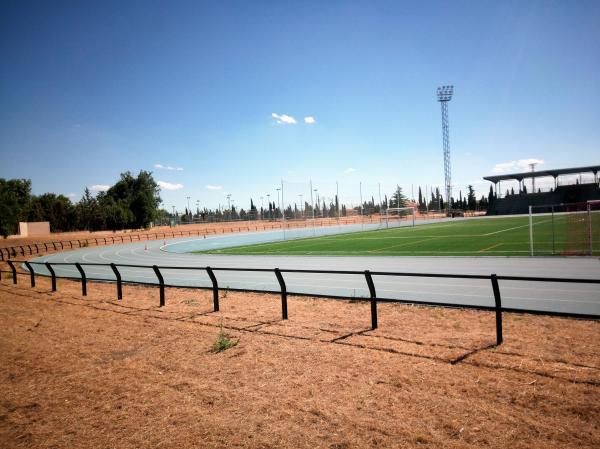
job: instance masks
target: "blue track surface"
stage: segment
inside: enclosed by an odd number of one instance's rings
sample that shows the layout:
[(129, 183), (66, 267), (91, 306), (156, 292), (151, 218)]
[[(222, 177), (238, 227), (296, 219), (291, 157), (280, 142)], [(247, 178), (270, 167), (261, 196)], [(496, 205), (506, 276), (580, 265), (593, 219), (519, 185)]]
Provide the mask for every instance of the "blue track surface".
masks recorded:
[[(53, 254), (37, 258), (36, 262), (110, 263), (152, 266), (222, 267), (343, 270), (399, 271), (408, 272), (469, 274), (556, 277), (600, 279), (600, 260), (588, 258), (421, 257), (384, 257), (246, 256), (190, 254), (189, 251), (220, 248), (281, 240), (283, 236), (282, 231), (218, 235), (204, 238), (185, 238), (162, 241), (141, 242), (102, 247), (87, 248)], [(505, 281), (500, 284), (504, 307), (555, 312), (600, 315), (600, 287), (592, 284), (569, 284)], [(490, 306), (494, 303), (490, 282), (486, 280), (415, 278), (393, 278), (377, 276), (374, 278), (378, 297), (411, 300)], [(298, 293), (366, 297), (368, 292), (364, 277), (358, 275), (307, 274), (290, 273), (285, 275), (288, 291)], [(256, 290), (277, 291), (279, 286), (273, 273), (229, 272), (217, 272), (220, 287)], [(204, 270), (163, 269), (165, 283), (173, 285), (210, 287), (211, 283)], [(362, 224), (341, 227), (307, 228), (286, 231), (286, 239), (363, 230)], [(151, 268), (120, 268), (124, 281), (158, 283)], [(110, 267), (84, 266), (88, 278), (114, 281), (115, 277)], [(54, 266), (57, 275), (79, 278), (79, 274), (74, 266)], [(40, 265), (33, 265), (38, 274), (48, 274), (46, 268)], [(374, 225), (364, 225), (365, 230), (372, 229)]]

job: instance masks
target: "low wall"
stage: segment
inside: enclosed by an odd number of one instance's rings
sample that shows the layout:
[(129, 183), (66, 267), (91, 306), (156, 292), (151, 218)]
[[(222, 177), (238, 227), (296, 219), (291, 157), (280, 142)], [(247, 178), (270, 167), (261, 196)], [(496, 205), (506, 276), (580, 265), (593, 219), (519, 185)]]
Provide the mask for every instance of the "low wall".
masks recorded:
[(47, 221), (45, 222), (19, 222), (19, 237), (41, 236), (50, 235), (50, 225)]

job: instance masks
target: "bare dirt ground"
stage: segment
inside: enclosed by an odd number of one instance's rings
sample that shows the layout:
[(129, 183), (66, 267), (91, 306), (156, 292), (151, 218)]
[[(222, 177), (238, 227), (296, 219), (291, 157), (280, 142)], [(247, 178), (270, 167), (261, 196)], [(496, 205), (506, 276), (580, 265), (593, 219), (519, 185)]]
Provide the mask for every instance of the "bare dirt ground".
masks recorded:
[[(79, 283), (59, 279), (58, 292), (51, 293), (48, 279), (39, 279), (36, 289), (29, 288), (26, 277), (20, 277), (16, 287), (5, 276), (0, 283), (0, 448), (314, 448), (343, 449), (372, 447), (383, 448), (600, 448), (600, 322), (513, 314), (504, 314), (505, 344), (490, 348), (495, 341), (493, 313), (379, 304), (379, 329), (370, 332), (369, 303), (290, 297), (288, 321), (281, 321), (279, 296), (221, 291), (221, 312), (212, 313), (212, 292), (168, 288), (166, 308), (158, 309), (158, 289), (125, 285), (123, 301), (117, 301), (114, 284), (89, 283), (89, 295), (82, 298)], [(222, 326), (237, 345), (220, 353), (210, 352)]]

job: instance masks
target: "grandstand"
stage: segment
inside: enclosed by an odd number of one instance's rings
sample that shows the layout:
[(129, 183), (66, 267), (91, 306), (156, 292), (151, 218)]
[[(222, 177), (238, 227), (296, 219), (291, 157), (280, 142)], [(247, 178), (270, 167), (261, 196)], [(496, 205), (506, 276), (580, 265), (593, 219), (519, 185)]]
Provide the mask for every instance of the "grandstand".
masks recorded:
[[(600, 165), (570, 168), (489, 176), (482, 178), (494, 184), (494, 194), (490, 201), (487, 215), (527, 214), (530, 206), (558, 205), (563, 204), (585, 202), (593, 200), (600, 200), (600, 194), (599, 179)], [(549, 189), (535, 188), (535, 181), (548, 181), (549, 178), (553, 178), (553, 185)], [(502, 197), (502, 182), (509, 183), (519, 183), (515, 193), (514, 187)], [(530, 179), (532, 188), (528, 193), (525, 180)], [(593, 178), (589, 175), (593, 173)], [(586, 179), (582, 176), (586, 174)]]

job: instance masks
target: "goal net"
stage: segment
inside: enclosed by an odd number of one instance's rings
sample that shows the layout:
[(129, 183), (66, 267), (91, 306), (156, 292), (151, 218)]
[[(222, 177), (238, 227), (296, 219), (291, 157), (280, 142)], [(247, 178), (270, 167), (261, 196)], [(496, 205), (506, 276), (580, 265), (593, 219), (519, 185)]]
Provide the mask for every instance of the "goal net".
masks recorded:
[(529, 206), (529, 242), (531, 255), (586, 255), (590, 256), (600, 254), (600, 200), (576, 203), (536, 206)]
[(385, 227), (396, 226), (402, 221), (412, 223), (413, 227), (415, 224), (416, 209), (413, 207), (400, 207), (398, 208), (387, 208), (381, 216), (382, 223)]

